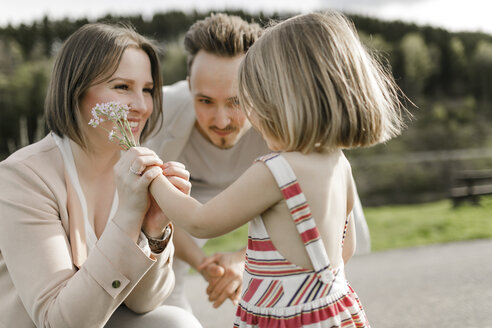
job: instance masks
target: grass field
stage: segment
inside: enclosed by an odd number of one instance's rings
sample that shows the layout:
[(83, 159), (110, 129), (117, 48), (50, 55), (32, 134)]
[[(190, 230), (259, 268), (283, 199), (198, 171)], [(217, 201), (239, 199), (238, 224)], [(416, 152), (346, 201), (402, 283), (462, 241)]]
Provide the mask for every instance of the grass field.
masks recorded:
[[(371, 236), (373, 251), (457, 241), (484, 238), (492, 238), (492, 197), (481, 197), (480, 206), (475, 206), (465, 203), (454, 210), (449, 200), (429, 203), (409, 205), (395, 205), (376, 207), (368, 207), (364, 209)], [(243, 226), (235, 231), (224, 236), (210, 240), (205, 247), (205, 253), (210, 254), (222, 251), (232, 251), (245, 247), (247, 239), (247, 226)]]

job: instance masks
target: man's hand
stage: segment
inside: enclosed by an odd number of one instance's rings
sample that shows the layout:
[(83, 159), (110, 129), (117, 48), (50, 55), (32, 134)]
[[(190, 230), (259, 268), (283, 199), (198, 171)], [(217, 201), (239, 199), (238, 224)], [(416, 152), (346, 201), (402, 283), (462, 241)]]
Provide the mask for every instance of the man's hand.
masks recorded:
[[(228, 298), (232, 301), (234, 305), (238, 304), (240, 298), (242, 286), (242, 277), (244, 269), (245, 249), (239, 250), (241, 251), (230, 253), (217, 253), (207, 258), (198, 266), (198, 270), (202, 273), (209, 283), (207, 290), (207, 294), (209, 295), (209, 301), (214, 302), (213, 306), (217, 308), (222, 305), (224, 301)], [(210, 276), (211, 279), (207, 279), (206, 274)]]

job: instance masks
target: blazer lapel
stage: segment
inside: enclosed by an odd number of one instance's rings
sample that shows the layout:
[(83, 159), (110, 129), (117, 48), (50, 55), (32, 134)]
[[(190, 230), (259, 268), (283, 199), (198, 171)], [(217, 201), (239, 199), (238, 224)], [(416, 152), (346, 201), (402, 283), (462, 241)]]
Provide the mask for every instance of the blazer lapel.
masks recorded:
[(65, 178), (67, 190), (67, 207), (69, 223), (69, 235), (73, 261), (74, 265), (80, 268), (87, 258), (87, 251), (85, 227), (82, 208), (80, 201), (68, 175), (65, 169)]

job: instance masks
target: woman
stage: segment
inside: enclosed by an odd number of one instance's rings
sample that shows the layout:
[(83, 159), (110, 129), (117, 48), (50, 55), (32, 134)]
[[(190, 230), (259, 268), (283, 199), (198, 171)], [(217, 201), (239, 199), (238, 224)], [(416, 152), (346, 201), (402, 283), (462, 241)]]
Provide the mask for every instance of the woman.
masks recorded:
[(158, 58), (153, 44), (131, 29), (101, 24), (87, 24), (67, 39), (56, 60), (45, 104), (46, 121), (52, 132), (42, 140), (18, 151), (0, 164), (0, 214), (0, 327), (102, 327), (109, 321), (107, 326), (122, 327), (200, 327), (195, 318), (178, 308), (159, 306), (173, 288), (174, 276), (171, 266), (173, 253), (172, 234), (164, 236), (169, 221), (151, 201), (148, 195), (149, 182), (163, 171), (172, 183), (186, 194), (189, 190), (188, 173), (180, 163), (164, 163), (151, 151), (137, 146), (123, 153), (117, 143), (111, 142), (103, 129), (94, 129), (89, 125), (91, 110), (97, 103), (116, 101), (131, 108), (128, 118), (135, 139), (144, 139), (155, 124), (159, 122), (161, 109), (161, 80)]

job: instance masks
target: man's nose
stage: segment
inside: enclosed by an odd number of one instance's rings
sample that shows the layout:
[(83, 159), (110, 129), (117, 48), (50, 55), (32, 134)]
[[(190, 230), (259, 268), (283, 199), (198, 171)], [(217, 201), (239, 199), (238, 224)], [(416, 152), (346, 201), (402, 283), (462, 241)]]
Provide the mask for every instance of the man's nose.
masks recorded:
[(214, 120), (215, 125), (220, 129), (224, 129), (225, 128), (231, 123), (231, 119), (230, 114), (226, 108), (221, 106), (217, 109)]

